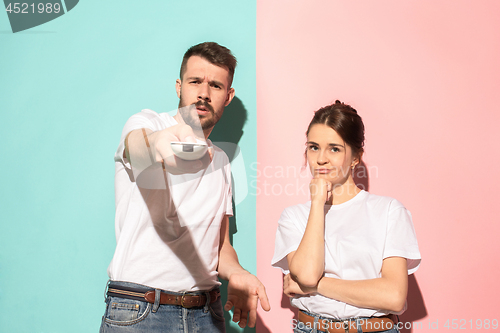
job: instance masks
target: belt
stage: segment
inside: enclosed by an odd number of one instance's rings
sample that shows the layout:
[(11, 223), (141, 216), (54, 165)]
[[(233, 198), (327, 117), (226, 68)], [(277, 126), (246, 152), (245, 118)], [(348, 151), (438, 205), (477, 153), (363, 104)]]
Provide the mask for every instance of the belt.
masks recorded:
[(358, 321), (363, 332), (374, 332), (388, 330), (393, 328), (395, 321), (394, 315), (389, 315), (380, 317), (362, 318), (354, 318), (343, 320), (337, 320), (319, 319), (317, 323), (315, 324), (315, 318), (301, 311), (299, 311), (298, 319), (309, 327), (315, 327), (314, 325), (319, 329), (329, 333), (357, 333), (357, 323)]
[[(211, 304), (218, 300), (220, 296), (220, 292), (219, 288), (216, 288), (206, 292), (201, 291), (197, 291), (193, 293), (174, 294), (163, 291), (160, 292), (160, 300), (159, 304), (170, 305), (178, 305), (187, 308), (198, 307), (205, 306), (207, 301), (207, 294), (209, 295)], [(111, 282), (108, 287), (107, 292), (107, 296), (113, 296), (142, 301), (146, 301), (155, 304), (155, 289), (144, 287), (144, 288), (120, 286), (116, 285)]]

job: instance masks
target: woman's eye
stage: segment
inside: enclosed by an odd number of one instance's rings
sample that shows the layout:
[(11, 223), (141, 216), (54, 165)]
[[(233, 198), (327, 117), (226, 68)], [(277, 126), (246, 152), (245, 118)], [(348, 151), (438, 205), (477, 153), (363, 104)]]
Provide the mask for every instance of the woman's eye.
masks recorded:
[(338, 147), (334, 147), (330, 149), (332, 150), (330, 151), (335, 152), (340, 152), (340, 149)]
[(319, 148), (317, 146), (309, 146), (309, 150), (315, 151)]

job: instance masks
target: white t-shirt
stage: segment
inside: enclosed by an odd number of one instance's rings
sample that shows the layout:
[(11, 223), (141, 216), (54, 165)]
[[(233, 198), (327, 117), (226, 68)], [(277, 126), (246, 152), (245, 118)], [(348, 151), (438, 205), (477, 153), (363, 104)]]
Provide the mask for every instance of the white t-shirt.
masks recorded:
[(123, 157), (124, 141), (127, 134), (133, 130), (144, 128), (158, 131), (177, 124), (174, 118), (165, 113), (159, 114), (150, 110), (144, 110), (129, 119), (124, 127), (118, 149), (115, 155), (115, 191), (116, 209), (115, 228), (117, 245), (114, 256), (108, 268), (108, 274), (111, 280), (133, 282), (156, 288), (178, 292), (210, 289), (220, 284), (217, 278), (218, 254), (221, 222), (224, 215), (232, 215), (231, 184), (230, 164), (227, 156), (219, 147), (214, 146), (213, 160), (207, 168), (194, 174), (173, 175), (162, 170), (161, 166), (147, 169), (140, 177), (147, 175), (140, 187), (136, 183), (129, 161)]
[[(365, 191), (361, 191), (352, 199), (339, 205), (325, 206), (326, 213), (325, 220), (325, 276), (348, 280), (372, 279), (380, 277), (383, 259), (394, 256), (407, 258), (408, 274), (415, 272), (420, 264), (420, 255), (410, 212), (397, 200), (391, 198), (371, 194)], [(273, 267), (281, 268), (284, 274), (290, 273), (286, 257), (289, 253), (297, 250), (305, 230), (311, 206), (311, 201), (286, 208), (281, 215), (276, 235), (275, 251), (272, 263)], [(360, 308), (317, 294), (291, 298), (292, 305), (302, 310), (318, 314), (327, 318), (343, 319), (355, 317), (362, 317), (381, 316), (389, 313), (382, 310)]]

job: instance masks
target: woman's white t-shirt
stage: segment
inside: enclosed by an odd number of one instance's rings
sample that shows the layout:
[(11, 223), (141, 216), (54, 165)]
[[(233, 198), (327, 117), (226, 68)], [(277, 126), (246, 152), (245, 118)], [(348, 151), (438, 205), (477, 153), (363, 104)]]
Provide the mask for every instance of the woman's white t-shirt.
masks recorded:
[[(390, 257), (402, 257), (407, 259), (408, 274), (414, 273), (419, 267), (421, 258), (410, 213), (401, 203), (392, 198), (370, 194), (365, 191), (361, 191), (352, 199), (339, 205), (325, 206), (325, 277), (331, 277), (348, 280), (358, 280), (380, 278), (383, 259)], [(284, 274), (290, 273), (286, 257), (289, 253), (297, 250), (305, 230), (311, 206), (311, 201), (286, 208), (281, 215), (276, 235), (275, 252), (272, 261), (273, 266), (281, 269)], [(381, 316), (390, 313), (386, 311), (356, 307), (318, 294), (313, 294), (306, 296), (299, 296), (291, 298), (292, 305), (302, 310), (318, 314), (325, 317), (339, 319), (359, 317)]]

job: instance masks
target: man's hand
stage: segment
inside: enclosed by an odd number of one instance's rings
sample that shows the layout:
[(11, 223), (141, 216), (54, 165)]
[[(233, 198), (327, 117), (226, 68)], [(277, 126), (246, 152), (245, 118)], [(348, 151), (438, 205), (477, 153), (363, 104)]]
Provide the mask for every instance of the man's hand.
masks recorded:
[(208, 148), (208, 153), (201, 159), (193, 161), (186, 161), (181, 159), (174, 154), (170, 144), (172, 142), (189, 142), (196, 143), (194, 132), (190, 126), (183, 124), (177, 124), (166, 129), (155, 133), (151, 136), (152, 138), (151, 146), (152, 150), (155, 154), (155, 160), (158, 162), (163, 162), (167, 171), (173, 174), (194, 173), (206, 167), (210, 164), (212, 157), (212, 148)]
[(228, 287), (228, 300), (224, 307), (227, 312), (234, 307), (233, 316), (232, 320), (242, 328), (246, 326), (248, 321), (248, 327), (254, 327), (256, 322), (256, 312), (259, 299), (262, 307), (266, 311), (270, 311), (270, 306), (264, 285), (260, 282), (258, 278), (248, 272), (244, 271), (245, 272), (232, 274), (229, 280)]
[[(209, 165), (213, 156), (213, 148), (209, 147), (208, 152), (205, 156), (198, 160), (190, 161), (185, 161), (174, 155), (171, 145), (171, 141), (190, 142), (195, 143), (196, 141), (193, 130), (188, 125), (182, 124), (178, 124), (162, 130), (154, 132), (149, 129), (140, 129), (130, 132), (125, 139), (125, 148), (124, 155), (131, 163), (136, 180), (142, 184), (145, 188), (151, 188), (151, 185), (143, 185), (159, 183), (156, 179), (157, 172), (155, 170), (162, 167), (168, 172), (174, 174), (195, 173)], [(150, 172), (142, 172), (147, 169)], [(142, 179), (139, 179), (139, 175), (142, 175)]]
[(306, 295), (311, 294), (317, 292), (317, 287), (311, 288), (307, 288), (300, 285), (294, 280), (290, 274), (288, 274), (284, 276), (283, 285), (283, 292), (289, 297), (293, 297), (297, 295)]

